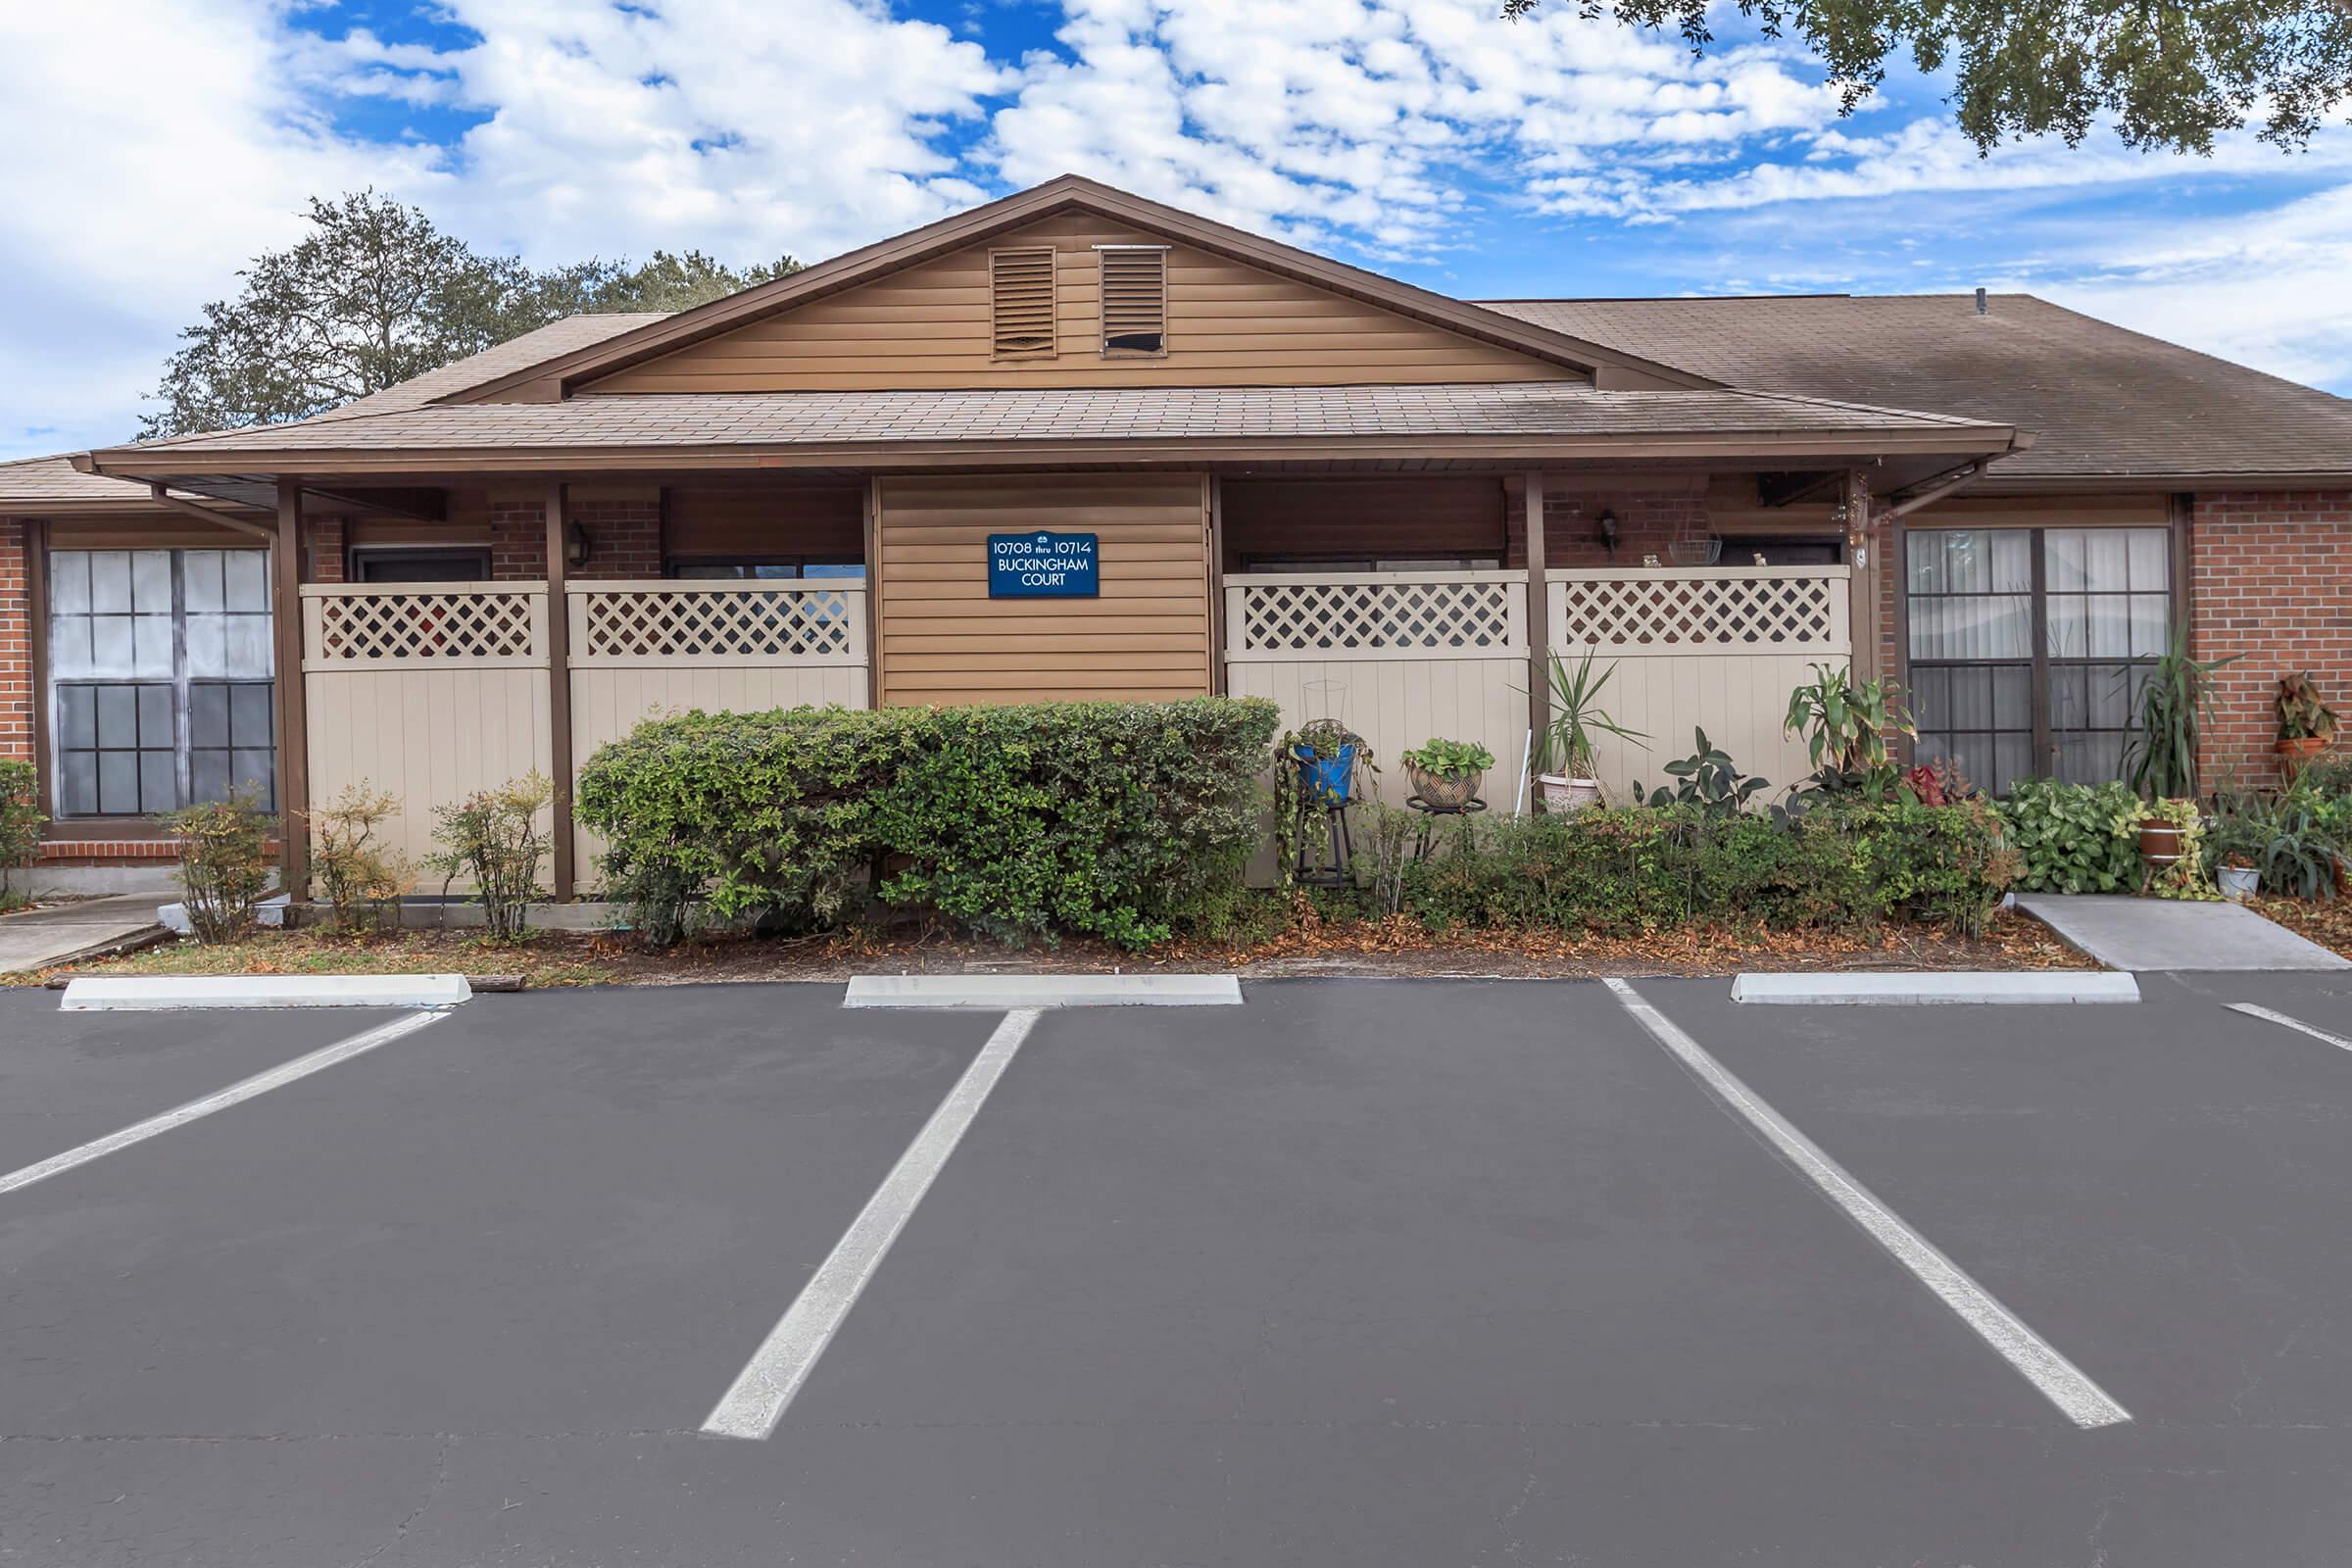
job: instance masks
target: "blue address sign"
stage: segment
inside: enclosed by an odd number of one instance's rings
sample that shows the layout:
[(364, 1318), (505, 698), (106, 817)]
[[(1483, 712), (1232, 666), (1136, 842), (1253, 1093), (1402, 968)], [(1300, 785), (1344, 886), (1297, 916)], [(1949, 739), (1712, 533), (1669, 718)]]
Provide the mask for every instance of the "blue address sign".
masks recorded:
[(1099, 597), (1098, 535), (1090, 533), (1060, 533), (1042, 530), (1030, 533), (988, 535), (990, 598), (1071, 597)]

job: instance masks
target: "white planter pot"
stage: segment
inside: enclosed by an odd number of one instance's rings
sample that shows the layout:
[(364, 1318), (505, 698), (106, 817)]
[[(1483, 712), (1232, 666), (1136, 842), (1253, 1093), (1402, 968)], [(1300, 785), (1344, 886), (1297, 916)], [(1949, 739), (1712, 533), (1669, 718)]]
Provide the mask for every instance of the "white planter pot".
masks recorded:
[(1600, 794), (1599, 781), (1588, 778), (1574, 778), (1564, 775), (1542, 774), (1537, 777), (1547, 808), (1554, 811), (1571, 811), (1584, 808), (1596, 803)]
[(2224, 866), (2218, 869), (2219, 886), (2224, 897), (2233, 902), (2242, 902), (2259, 890), (2259, 871), (2252, 867)]

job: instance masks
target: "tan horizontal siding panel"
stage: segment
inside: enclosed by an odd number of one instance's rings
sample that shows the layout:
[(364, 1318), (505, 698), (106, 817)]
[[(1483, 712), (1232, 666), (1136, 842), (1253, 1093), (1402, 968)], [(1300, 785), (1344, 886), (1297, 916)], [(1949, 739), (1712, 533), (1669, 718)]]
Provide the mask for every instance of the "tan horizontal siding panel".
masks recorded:
[[(886, 550), (885, 561), (909, 564), (964, 564), (973, 559), (975, 551), (985, 551), (985, 545), (976, 539), (953, 543), (911, 545), (894, 541)], [(1198, 541), (1142, 542), (1122, 536), (1118, 560), (1123, 564), (1145, 562), (1184, 563), (1197, 567), (1200, 559)]]
[[(1197, 627), (1197, 617), (1146, 617), (1143, 625), (1157, 628), (1102, 632), (1064, 624), (1051, 633), (1054, 650), (1148, 655), (1168, 647), (1171, 637), (1189, 636)], [(894, 655), (917, 656), (939, 654), (992, 654), (1004, 647), (1004, 631), (984, 625), (970, 632), (944, 631), (942, 621), (927, 621), (923, 632), (893, 633), (884, 639), (884, 647)], [(1121, 626), (1136, 626), (1134, 620), (1122, 620)]]
[[(1200, 475), (1010, 475), (886, 480), (878, 487), (876, 630), (883, 701), (902, 703), (1007, 702), (1067, 698), (1159, 698), (1200, 694), (1210, 689), (1206, 483)], [(986, 534), (1037, 529), (1097, 535), (1100, 597), (1046, 600), (989, 598)]]
[(1205, 649), (1126, 650), (1116, 662), (1103, 660), (1099, 652), (1055, 646), (1051, 648), (1029, 648), (1017, 652), (966, 653), (892, 652), (893, 666), (901, 677), (919, 672), (983, 672), (1054, 671), (1105, 672), (1131, 680), (1135, 671), (1197, 671), (1205, 662)]
[[(1178, 244), (1166, 249), (1167, 353), (1153, 358), (1106, 359), (1102, 354), (1102, 264), (1094, 246), (1158, 242), (1158, 237), (1079, 214), (1041, 221), (620, 371), (595, 384), (596, 391), (692, 392), (1006, 386), (1360, 384), (1416, 380), (1474, 381), (1585, 378), (1580, 371), (1382, 309), (1361, 300)], [(995, 354), (991, 256), (1042, 245), (1053, 248), (1052, 356), (1005, 359)], [(1046, 297), (1040, 288), (1023, 297), (1042, 307)]]
[[(893, 598), (903, 603), (981, 601), (1002, 603), (1021, 601), (990, 600), (980, 564), (975, 563), (968, 577), (921, 579), (908, 579), (885, 566), (885, 572), (891, 578)], [(1141, 599), (1174, 599), (1205, 604), (1208, 597), (1198, 580), (1181, 578), (1105, 579), (1101, 600)]]
[[(1069, 693), (1082, 692), (1092, 699), (1112, 695), (1133, 696), (1147, 692), (1159, 699), (1198, 695), (1204, 689), (1205, 665), (1200, 684), (1143, 672), (1096, 669), (1054, 670), (914, 671), (893, 678), (893, 693), (941, 693), (960, 691), (989, 691), (1001, 694), (998, 700), (1016, 702), (1059, 700)], [(946, 703), (956, 699), (935, 695), (924, 700)]]

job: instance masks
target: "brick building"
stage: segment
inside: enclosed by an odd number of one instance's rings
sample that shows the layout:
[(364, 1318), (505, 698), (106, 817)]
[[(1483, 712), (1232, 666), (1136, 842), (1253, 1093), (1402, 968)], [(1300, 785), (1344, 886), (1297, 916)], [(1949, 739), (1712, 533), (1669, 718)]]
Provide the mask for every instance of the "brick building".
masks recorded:
[[(1791, 672), (1828, 658), (1901, 680), (1932, 750), (1996, 790), (2027, 775), (2111, 776), (2138, 672), (2183, 623), (2201, 656), (2231, 656), (2207, 761), (2248, 783), (2272, 779), (2270, 693), (2278, 674), (2308, 667), (2331, 695), (2352, 695), (2352, 403), (2017, 295), (1459, 302), (1068, 177), (678, 316), (575, 317), (311, 421), (0, 465), (0, 754), (37, 759), (58, 864), (154, 855), (153, 811), (249, 780), (290, 810), (363, 775), (402, 793), (415, 835), (431, 803), (533, 765), (564, 781), (596, 744), (663, 707), (994, 701), (1262, 690), (1298, 717), (1347, 716), (1391, 754), (1436, 733), (1483, 739), (1515, 769), (1550, 654), (1590, 651), (1629, 666), (1618, 688), (1656, 744), (1607, 761), (1621, 779), (1680, 754), (1694, 723), (1780, 783), (1794, 765), (1777, 726)], [(1083, 598), (1001, 595), (990, 552), (1028, 529), (1081, 535), (1101, 564)], [(590, 874), (560, 813), (560, 884)]]

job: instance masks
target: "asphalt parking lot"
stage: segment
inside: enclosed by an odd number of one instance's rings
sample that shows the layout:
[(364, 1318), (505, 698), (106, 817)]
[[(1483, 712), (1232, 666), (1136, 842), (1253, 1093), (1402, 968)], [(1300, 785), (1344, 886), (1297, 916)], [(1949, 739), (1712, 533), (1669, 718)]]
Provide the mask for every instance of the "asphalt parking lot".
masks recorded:
[[(478, 998), (429, 1027), (0, 1196), (0, 1565), (505, 1565), (1725, 1564), (2338, 1568), (2352, 1551), (2352, 1052), (2222, 1005), (2249, 1000), (2352, 1038), (2352, 982), (2328, 977), (2147, 977), (2137, 1007), (1741, 1008), (1724, 981), (1639, 981), (1639, 993), (2129, 1414), (2087, 1426), (2064, 1409), (1593, 982), (1289, 981), (1250, 984), (1242, 1007), (1051, 1010), (1037, 1019), (764, 1440), (710, 1436), (705, 1423), (1001, 1029), (997, 1014), (843, 1010), (836, 986), (694, 987)], [(386, 1020), (353, 1012), (59, 1013), (53, 994), (0, 993), (0, 1171), (18, 1171)]]

